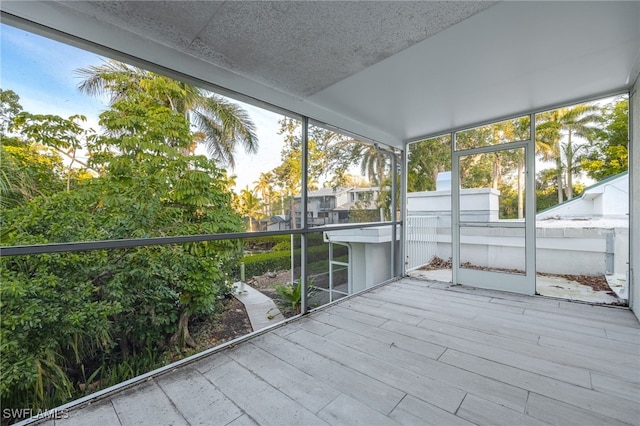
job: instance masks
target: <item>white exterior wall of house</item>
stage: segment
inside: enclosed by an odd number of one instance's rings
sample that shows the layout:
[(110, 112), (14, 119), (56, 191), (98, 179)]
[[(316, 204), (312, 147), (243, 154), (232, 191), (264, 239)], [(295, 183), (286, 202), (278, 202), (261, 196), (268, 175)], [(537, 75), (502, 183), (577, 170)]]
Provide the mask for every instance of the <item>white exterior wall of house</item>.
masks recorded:
[[(350, 208), (349, 204), (355, 202), (365, 199), (364, 194), (373, 194), (372, 199), (377, 200), (378, 187), (360, 188), (352, 188), (342, 188), (334, 190), (330, 188), (325, 188), (318, 190), (309, 192), (307, 202), (307, 212), (309, 216), (309, 224), (312, 226), (340, 223), (340, 213), (348, 212)], [(298, 194), (295, 198), (298, 204), (301, 199)], [(328, 203), (333, 207), (327, 208)], [(342, 206), (348, 206), (345, 208), (339, 209)], [(327, 215), (321, 218), (321, 214)], [(299, 220), (299, 212), (298, 214), (298, 222)]]
[[(478, 222), (491, 222), (498, 221), (499, 211), (499, 196), (500, 192), (491, 188), (483, 188), (479, 189), (463, 189), (460, 191), (461, 197), (460, 203), (461, 221)], [(450, 226), (451, 222), (451, 190), (444, 191), (428, 191), (411, 193), (407, 194), (407, 207), (409, 215), (438, 215), (442, 220), (444, 225)]]
[[(436, 240), (438, 257), (445, 259), (452, 257), (451, 216), (451, 193), (450, 189), (442, 190), (407, 193), (407, 216), (437, 216), (437, 231)], [(498, 221), (498, 203), (499, 191), (489, 188), (482, 189), (467, 189), (461, 190), (461, 212), (462, 220), (473, 221)]]
[[(349, 202), (349, 194), (348, 190), (340, 193), (339, 192), (336, 196), (336, 207), (343, 205)], [(331, 214), (332, 222), (330, 223), (339, 223), (339, 212), (333, 211)]]
[[(537, 214), (537, 271), (553, 273), (614, 274), (625, 277), (628, 270), (629, 250), (629, 223), (628, 219), (629, 205), (629, 173), (601, 182), (588, 189), (579, 197)], [(558, 260), (568, 260), (564, 264)], [(564, 251), (568, 253), (558, 255)]]
[[(350, 294), (369, 288), (392, 278), (391, 257), (392, 226), (377, 226), (367, 228), (330, 231), (324, 231), (324, 238), (326, 242), (348, 243), (350, 252), (350, 266), (354, 270), (350, 275), (351, 281), (349, 290)], [(395, 242), (397, 250), (400, 235), (396, 235)], [(396, 270), (401, 266), (396, 263)]]
[(589, 221), (557, 220), (539, 223), (536, 229), (536, 267), (538, 272), (554, 273), (559, 274), (611, 275), (615, 274), (625, 276), (627, 270), (629, 234), (626, 219), (610, 220)]
[(608, 181), (604, 181), (593, 187), (589, 188), (579, 197), (552, 208), (539, 213), (537, 217), (538, 220), (550, 218), (622, 218), (626, 219), (629, 208), (629, 175), (625, 174)]
[[(630, 146), (631, 153), (630, 157), (631, 161), (630, 168), (631, 179), (630, 184), (630, 270), (629, 278), (630, 298), (630, 306), (637, 318), (640, 320), (640, 205), (640, 172), (638, 172), (640, 164), (640, 79), (638, 77), (631, 91), (630, 102), (630, 112), (629, 116), (631, 121), (630, 131), (631, 135)], [(640, 64), (637, 60), (636, 66), (640, 66)]]
[[(614, 274), (625, 276), (629, 257), (629, 232), (627, 215), (628, 203), (628, 174), (593, 187), (581, 197), (541, 213), (536, 224), (536, 267), (539, 272), (589, 275)], [(524, 239), (521, 230), (502, 228), (476, 228), (461, 230), (461, 260), (497, 268), (524, 269)], [(437, 256), (444, 259), (451, 257), (451, 206), (450, 191), (440, 190), (407, 194), (407, 204), (408, 216), (437, 216)], [(499, 192), (491, 189), (461, 190), (461, 211), (462, 221), (486, 220), (498, 223)], [(426, 264), (431, 259), (423, 259)]]

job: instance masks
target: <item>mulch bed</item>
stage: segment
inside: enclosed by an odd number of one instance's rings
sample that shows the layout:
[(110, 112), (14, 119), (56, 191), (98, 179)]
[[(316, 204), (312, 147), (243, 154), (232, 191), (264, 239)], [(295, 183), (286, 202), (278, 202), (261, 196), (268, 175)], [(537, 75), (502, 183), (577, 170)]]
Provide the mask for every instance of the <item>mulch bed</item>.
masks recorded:
[(186, 348), (181, 351), (179, 350), (171, 354), (174, 361), (188, 355), (206, 350), (250, 333), (253, 332), (250, 321), (243, 304), (234, 297), (230, 296), (222, 300), (222, 306), (219, 314), (203, 316), (193, 320), (190, 326), (190, 332), (196, 344), (196, 348)]
[(447, 261), (442, 259), (437, 256), (435, 256), (431, 261), (430, 263), (426, 265), (419, 268), (417, 269), (422, 270), (431, 270), (448, 269), (452, 269), (452, 262), (450, 257)]
[[(537, 275), (553, 277), (561, 277), (590, 287), (595, 291), (603, 291), (610, 292), (612, 291), (603, 275), (583, 275), (561, 274), (539, 273)], [(444, 260), (436, 256), (432, 260), (430, 263), (418, 269), (421, 270), (426, 270), (451, 269), (452, 265), (451, 258)], [(461, 266), (470, 269), (487, 270), (503, 272), (524, 274), (524, 271), (515, 269), (497, 268), (493, 268), (483, 267), (466, 262)]]

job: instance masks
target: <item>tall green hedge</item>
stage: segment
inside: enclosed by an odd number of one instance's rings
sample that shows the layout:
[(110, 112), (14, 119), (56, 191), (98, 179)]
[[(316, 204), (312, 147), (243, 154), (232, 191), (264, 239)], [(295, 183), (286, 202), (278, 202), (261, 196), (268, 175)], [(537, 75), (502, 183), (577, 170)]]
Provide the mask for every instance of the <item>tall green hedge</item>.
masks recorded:
[[(269, 271), (277, 271), (291, 269), (291, 251), (286, 251), (275, 251), (245, 256), (239, 261), (245, 264), (245, 278), (262, 275)], [(309, 263), (328, 259), (328, 245), (318, 245), (320, 246), (309, 247), (307, 254)], [(334, 257), (344, 256), (348, 254), (348, 247), (340, 246), (334, 246)], [(296, 249), (294, 252), (294, 260), (299, 267), (301, 249)], [(235, 279), (239, 279), (239, 265), (234, 272)]]
[[(245, 239), (244, 243), (245, 249), (256, 250), (289, 251), (291, 248), (291, 235), (275, 235), (273, 236), (269, 236)], [(309, 247), (324, 245), (323, 235), (321, 233), (307, 234), (307, 243)], [(293, 240), (294, 248), (300, 248), (300, 236), (296, 235)]]

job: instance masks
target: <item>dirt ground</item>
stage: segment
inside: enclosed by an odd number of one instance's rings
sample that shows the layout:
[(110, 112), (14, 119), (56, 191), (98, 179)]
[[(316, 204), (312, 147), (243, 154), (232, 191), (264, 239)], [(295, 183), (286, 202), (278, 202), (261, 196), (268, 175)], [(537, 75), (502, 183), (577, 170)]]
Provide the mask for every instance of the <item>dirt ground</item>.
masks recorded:
[(230, 296), (222, 300), (222, 306), (220, 312), (215, 315), (197, 317), (192, 320), (189, 328), (192, 337), (196, 344), (195, 348), (174, 349), (167, 354), (169, 358), (168, 362), (173, 362), (191, 355), (222, 344), (229, 341), (250, 333), (253, 331), (247, 314), (243, 304), (234, 297)]
[(261, 276), (253, 277), (246, 281), (248, 285), (261, 292), (274, 300), (278, 299), (277, 293), (275, 291), (275, 286), (287, 283), (291, 281), (291, 272), (287, 270), (285, 271), (273, 272), (269, 272)]
[[(196, 343), (196, 347), (184, 350), (183, 353), (176, 353), (171, 356), (176, 360), (192, 353), (196, 353), (219, 345), (252, 332), (251, 324), (243, 304), (233, 296), (223, 299), (221, 312), (217, 315), (195, 318), (190, 326), (190, 332)], [(288, 283), (291, 279), (290, 271), (281, 271), (277, 273), (268, 273), (258, 277), (254, 277), (248, 280), (247, 284), (278, 302), (278, 296), (274, 289), (276, 285)], [(284, 306), (279, 306), (284, 316), (289, 317), (296, 314)]]

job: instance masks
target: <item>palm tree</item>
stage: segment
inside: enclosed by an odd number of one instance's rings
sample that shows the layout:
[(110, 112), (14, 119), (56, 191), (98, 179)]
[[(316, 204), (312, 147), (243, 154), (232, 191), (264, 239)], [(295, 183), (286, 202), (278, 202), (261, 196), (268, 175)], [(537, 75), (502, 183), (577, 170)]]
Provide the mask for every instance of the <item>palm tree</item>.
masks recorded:
[(100, 65), (78, 69), (76, 73), (84, 80), (77, 86), (81, 92), (95, 96), (105, 94), (110, 95), (110, 104), (129, 96), (134, 91), (142, 91), (152, 95), (162, 105), (184, 114), (197, 129), (193, 143), (203, 142), (210, 156), (221, 164), (234, 168), (235, 164), (234, 152), (239, 144), (249, 153), (257, 153), (258, 143), (254, 125), (247, 112), (238, 106), (219, 96), (183, 82), (113, 60), (109, 60)]
[(247, 216), (249, 220), (249, 231), (254, 231), (253, 220), (262, 218), (263, 214), (262, 213), (263, 206), (258, 197), (256, 197), (252, 191), (250, 191), (248, 186), (246, 186), (245, 189), (241, 190), (239, 201), (239, 204), (242, 214)]
[[(544, 113), (538, 115), (540, 123), (536, 130), (537, 135), (536, 146), (543, 149), (539, 150), (544, 153), (543, 158), (553, 155), (555, 157), (558, 189), (558, 203), (563, 203), (563, 176), (566, 171), (566, 195), (567, 199), (573, 198), (573, 177), (578, 171), (579, 158), (576, 154), (578, 150), (574, 145), (574, 137), (590, 138), (596, 123), (600, 120), (597, 114), (599, 110), (597, 106), (586, 104), (582, 104), (567, 108), (562, 108)], [(561, 143), (563, 136), (566, 136), (566, 143)], [(566, 164), (563, 164), (563, 155)]]
[(258, 180), (254, 182), (255, 186), (254, 189), (255, 193), (261, 197), (265, 201), (266, 213), (267, 217), (271, 217), (272, 205), (271, 207), (273, 191), (272, 186), (273, 177), (274, 177), (272, 172), (264, 172), (260, 174), (260, 175)]
[(386, 155), (374, 145), (366, 144), (356, 140), (346, 140), (339, 143), (345, 143), (350, 145), (350, 154), (352, 159), (359, 162), (361, 175), (368, 177), (369, 181), (375, 186), (380, 186), (387, 176), (385, 172), (388, 166), (388, 155)]

